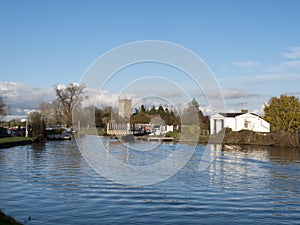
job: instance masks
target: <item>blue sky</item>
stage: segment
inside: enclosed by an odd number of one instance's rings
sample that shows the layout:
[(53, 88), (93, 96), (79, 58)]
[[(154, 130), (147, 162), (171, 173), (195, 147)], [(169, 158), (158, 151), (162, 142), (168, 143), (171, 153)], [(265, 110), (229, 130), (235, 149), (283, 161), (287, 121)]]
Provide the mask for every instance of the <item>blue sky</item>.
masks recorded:
[(271, 97), (281, 94), (293, 94), (299, 97), (300, 65), (300, 18), (299, 14), (300, 6), (300, 1), (269, 1), (265, 0), (257, 1), (160, 1), (99, 1), (95, 0), (81, 1), (63, 0), (41, 1), (37, 0), (19, 1), (1, 0), (0, 5), (0, 73), (1, 93), (7, 100), (9, 105), (14, 103), (8, 92), (3, 92), (8, 82), (17, 82), (19, 86), (31, 87), (48, 90), (56, 83), (65, 84), (72, 82), (79, 82), (85, 71), (92, 62), (107, 51), (122, 44), (143, 40), (162, 40), (176, 43), (189, 49), (201, 57), (215, 74), (224, 92), (228, 110), (237, 110), (241, 107), (246, 107), (253, 111), (261, 110), (261, 105)]

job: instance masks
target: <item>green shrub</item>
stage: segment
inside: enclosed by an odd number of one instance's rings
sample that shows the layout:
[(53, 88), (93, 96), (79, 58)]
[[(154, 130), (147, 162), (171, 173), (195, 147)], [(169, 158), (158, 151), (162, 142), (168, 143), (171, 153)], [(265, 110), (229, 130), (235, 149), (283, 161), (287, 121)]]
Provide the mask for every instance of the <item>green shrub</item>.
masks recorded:
[(175, 139), (175, 140), (179, 139), (180, 133), (178, 130), (173, 130), (175, 131), (170, 131), (165, 134), (165, 137), (171, 137)]

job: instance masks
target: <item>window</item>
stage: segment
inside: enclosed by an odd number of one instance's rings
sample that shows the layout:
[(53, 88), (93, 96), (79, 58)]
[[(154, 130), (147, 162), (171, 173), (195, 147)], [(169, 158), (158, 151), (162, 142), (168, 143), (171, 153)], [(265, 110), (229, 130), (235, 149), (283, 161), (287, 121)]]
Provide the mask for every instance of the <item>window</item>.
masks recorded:
[(247, 121), (245, 118), (244, 123), (244, 128), (248, 128), (250, 121)]

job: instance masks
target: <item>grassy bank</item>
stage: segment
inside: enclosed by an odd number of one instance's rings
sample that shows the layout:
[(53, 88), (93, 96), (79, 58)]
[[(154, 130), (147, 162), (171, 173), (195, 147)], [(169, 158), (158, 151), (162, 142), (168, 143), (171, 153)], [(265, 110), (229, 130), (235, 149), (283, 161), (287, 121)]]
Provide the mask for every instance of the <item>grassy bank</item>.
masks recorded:
[(98, 130), (97, 128), (97, 130), (93, 129), (88, 130), (84, 129), (82, 129), (78, 131), (78, 134), (81, 135), (94, 135), (96, 134), (100, 136), (105, 136), (107, 135), (106, 131), (102, 130)]
[(30, 137), (6, 137), (4, 138), (0, 138), (0, 148), (6, 148), (20, 145), (24, 145), (32, 143), (32, 138)]
[(2, 138), (0, 139), (0, 143), (5, 143), (18, 142), (32, 140), (32, 138), (30, 137), (5, 137), (7, 138)]

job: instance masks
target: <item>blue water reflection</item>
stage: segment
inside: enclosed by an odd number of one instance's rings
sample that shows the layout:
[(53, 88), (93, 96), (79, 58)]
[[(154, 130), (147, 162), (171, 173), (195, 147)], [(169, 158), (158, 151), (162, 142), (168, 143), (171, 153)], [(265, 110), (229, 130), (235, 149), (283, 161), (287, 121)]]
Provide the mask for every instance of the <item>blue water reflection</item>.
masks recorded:
[[(29, 216), (33, 219), (26, 224), (112, 224), (250, 224), (299, 224), (300, 218), (300, 150), (292, 149), (255, 147), (241, 148), (229, 146), (209, 146), (214, 160), (207, 170), (199, 172), (199, 163), (207, 146), (199, 145), (191, 159), (186, 166), (175, 175), (166, 181), (154, 185), (143, 187), (133, 187), (117, 184), (102, 177), (90, 168), (82, 157), (74, 141), (49, 142), (44, 145), (23, 146), (0, 150), (0, 208), (20, 221), (24, 221)], [(149, 164), (154, 160), (165, 157), (173, 150), (174, 144), (170, 143), (162, 144), (155, 152), (144, 152), (148, 157), (141, 158), (138, 151), (132, 150), (106, 139), (111, 153), (118, 159), (125, 162), (135, 162)], [(147, 142), (139, 142), (136, 147), (151, 145)]]

